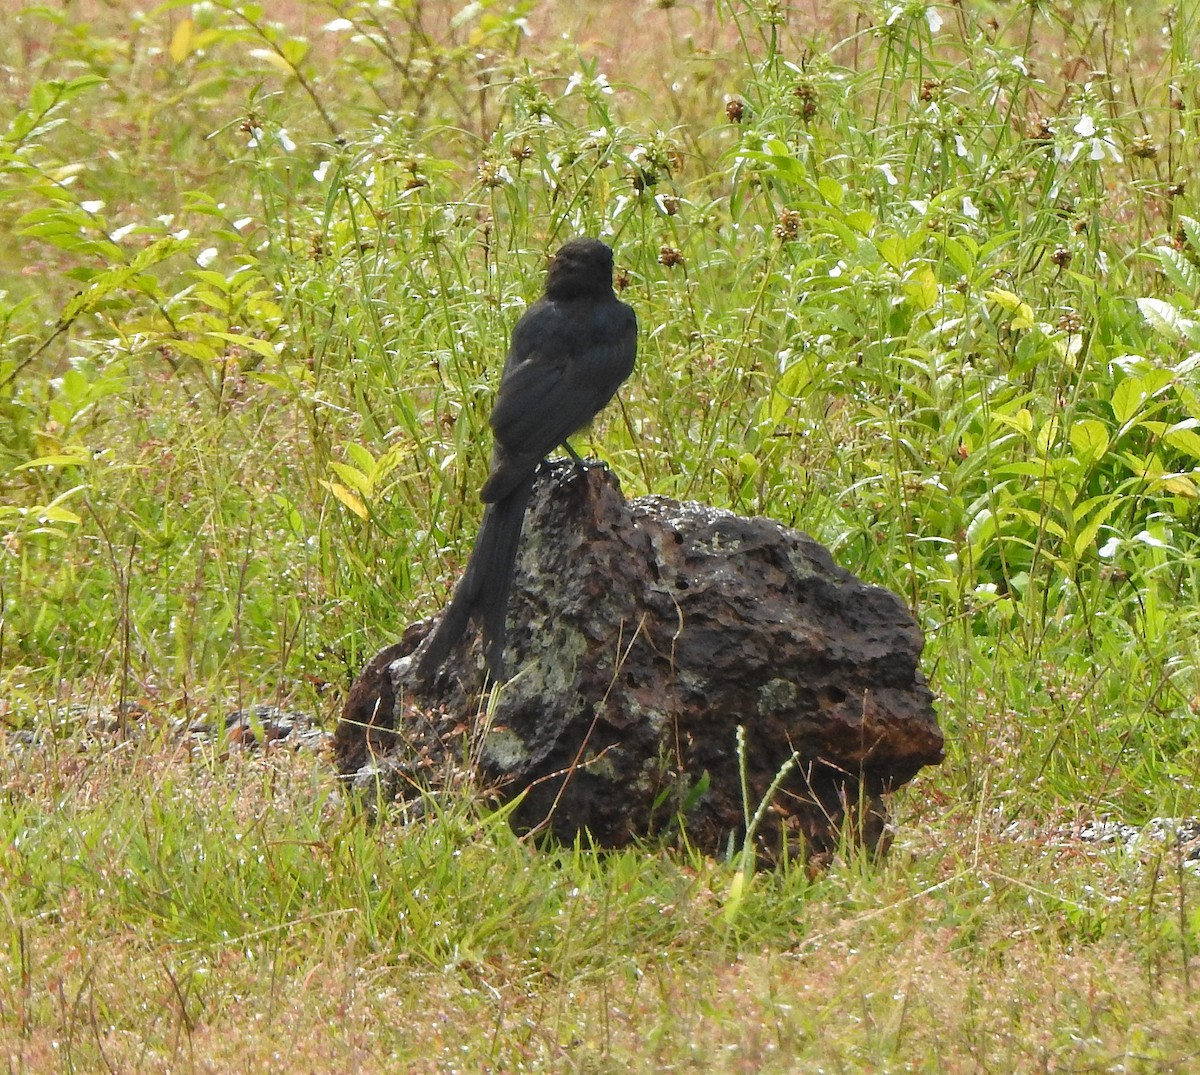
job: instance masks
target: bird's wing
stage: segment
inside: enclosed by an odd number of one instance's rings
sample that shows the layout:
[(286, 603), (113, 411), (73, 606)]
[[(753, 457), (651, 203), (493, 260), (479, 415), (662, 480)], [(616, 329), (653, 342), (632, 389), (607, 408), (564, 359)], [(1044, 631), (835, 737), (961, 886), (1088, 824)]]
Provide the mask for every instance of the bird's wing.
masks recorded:
[(633, 369), (637, 324), (631, 310), (622, 303), (562, 303), (540, 302), (532, 306), (515, 329), (491, 421), (497, 443), (510, 455), (541, 458), (585, 424), (604, 406)]

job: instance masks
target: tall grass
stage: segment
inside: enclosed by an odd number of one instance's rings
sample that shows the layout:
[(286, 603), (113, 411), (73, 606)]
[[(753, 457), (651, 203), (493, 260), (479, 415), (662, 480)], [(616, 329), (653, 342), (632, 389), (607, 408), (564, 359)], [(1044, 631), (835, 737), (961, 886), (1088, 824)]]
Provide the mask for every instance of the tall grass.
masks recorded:
[[(1058, 1062), (1165, 1070), (1187, 1052), (1186, 1031), (1157, 1009), (1187, 1002), (1194, 937), (1193, 881), (1174, 859), (1099, 858), (1059, 835), (1077, 819), (1196, 813), (1196, 540), (1200, 218), (1190, 180), (1199, 109), (1194, 5), (857, 3), (836, 14), (768, 2), (612, 7), (603, 16), (554, 7), (294, 3), (278, 10), (221, 0), (127, 15), (111, 9), (17, 9), (1, 42), (0, 219), (0, 719), (41, 746), (0, 748), (6, 785), (4, 912), (14, 937), (0, 965), (0, 1021), (17, 1071), (56, 1033), (86, 1070), (113, 1053), (147, 1068), (232, 1054), (203, 1027), (229, 1027), (236, 996), (270, 997), (319, 1067), (378, 1052), (437, 1067), (440, 1029), (379, 1029), (391, 1002), (416, 1012), (426, 989), (474, 1063), (501, 1070), (637, 1056), (722, 1071), (730, 1035), (767, 1071), (793, 1060), (954, 1070)], [(720, 914), (726, 867), (652, 854), (531, 856), (498, 820), (450, 813), (409, 834), (362, 828), (336, 798), (324, 769), (173, 754), (170, 724), (257, 701), (292, 701), (332, 718), (348, 679), (407, 623), (440, 607), (477, 526), (491, 396), (511, 324), (540, 289), (546, 253), (580, 232), (613, 242), (622, 290), (642, 321), (638, 371), (585, 446), (610, 462), (628, 492), (691, 497), (809, 530), (860, 576), (903, 593), (927, 630), (926, 662), (949, 741), (947, 764), (898, 804), (908, 838), (887, 868), (846, 863), (817, 884), (790, 874), (757, 886), (731, 922)], [(146, 743), (81, 754), (95, 710), (136, 700), (150, 713)], [(920, 984), (949, 966), (961, 989), (954, 1003)], [(243, 1025), (246, 1055), (270, 1057), (266, 1032)], [(679, 1007), (700, 992), (712, 1022), (701, 1026)], [(838, 1033), (810, 1013), (855, 1012)], [(785, 999), (812, 981), (816, 1009)], [(1041, 1010), (1017, 1016), (1029, 979)]]

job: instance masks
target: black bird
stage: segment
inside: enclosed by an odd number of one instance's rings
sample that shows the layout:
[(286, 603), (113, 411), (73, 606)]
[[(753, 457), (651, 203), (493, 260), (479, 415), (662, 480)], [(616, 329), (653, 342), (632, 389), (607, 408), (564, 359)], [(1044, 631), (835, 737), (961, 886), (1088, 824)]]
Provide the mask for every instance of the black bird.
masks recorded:
[(565, 243), (551, 259), (543, 296), (526, 311), (514, 329), (490, 423), (494, 436), (490, 474), (479, 495), (487, 505), (470, 560), (445, 614), (418, 657), (417, 673), (427, 679), (438, 669), (473, 618), (481, 625), (488, 665), (493, 679), (503, 682), (507, 600), (523, 519), (539, 464), (560, 444), (578, 461), (566, 438), (589, 424), (634, 369), (637, 325), (633, 309), (616, 298), (612, 287), (613, 253), (603, 241), (579, 237)]

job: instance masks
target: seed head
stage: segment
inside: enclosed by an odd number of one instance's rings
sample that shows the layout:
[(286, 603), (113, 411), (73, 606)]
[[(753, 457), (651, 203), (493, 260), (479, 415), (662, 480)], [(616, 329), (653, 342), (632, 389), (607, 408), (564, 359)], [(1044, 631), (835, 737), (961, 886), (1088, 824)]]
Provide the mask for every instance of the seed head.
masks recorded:
[(798, 211), (785, 208), (780, 211), (777, 222), (773, 230), (776, 237), (785, 242), (797, 240), (802, 219), (802, 214)]
[(684, 259), (682, 254), (679, 250), (665, 244), (661, 246), (658, 259), (659, 263), (665, 267), (670, 268), (684, 265)]

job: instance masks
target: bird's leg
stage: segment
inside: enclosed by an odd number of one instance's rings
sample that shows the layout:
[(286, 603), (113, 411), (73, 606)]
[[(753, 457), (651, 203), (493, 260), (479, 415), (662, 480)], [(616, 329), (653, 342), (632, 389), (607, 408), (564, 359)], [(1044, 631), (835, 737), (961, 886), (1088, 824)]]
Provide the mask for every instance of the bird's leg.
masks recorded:
[(592, 469), (598, 469), (607, 470), (607, 464), (600, 460), (588, 460), (581, 457), (572, 447), (567, 440), (561, 441), (561, 447), (566, 451), (573, 461), (577, 471), (580, 475), (584, 475)]
[(582, 473), (587, 471), (589, 464), (581, 457), (576, 452), (567, 440), (563, 440), (561, 444), (575, 464), (577, 469)]

